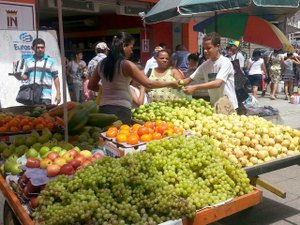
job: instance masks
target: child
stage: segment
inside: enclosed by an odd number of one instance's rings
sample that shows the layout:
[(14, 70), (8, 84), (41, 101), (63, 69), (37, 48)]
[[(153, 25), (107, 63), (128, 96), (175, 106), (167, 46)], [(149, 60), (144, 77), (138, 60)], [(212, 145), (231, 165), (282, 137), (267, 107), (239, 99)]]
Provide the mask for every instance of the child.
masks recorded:
[(149, 103), (148, 102), (148, 101), (145, 87), (144, 87), (140, 85), (135, 81), (133, 80), (131, 83), (130, 87), (132, 96), (132, 100), (133, 100), (132, 104), (132, 108), (136, 108), (143, 104)]
[(83, 99), (84, 101), (93, 100), (94, 96), (93, 97), (93, 92), (89, 89), (88, 88), (89, 78), (88, 69), (89, 68), (85, 67), (83, 69), (83, 74), (82, 78), (83, 84), (82, 83), (83, 89)]

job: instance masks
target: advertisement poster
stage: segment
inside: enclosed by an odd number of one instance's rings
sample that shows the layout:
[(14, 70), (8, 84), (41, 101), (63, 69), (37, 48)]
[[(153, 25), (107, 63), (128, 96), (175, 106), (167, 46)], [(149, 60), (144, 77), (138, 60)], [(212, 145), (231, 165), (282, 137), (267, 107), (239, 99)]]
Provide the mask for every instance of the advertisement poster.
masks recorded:
[(36, 26), (35, 21), (36, 21), (35, 16), (35, 9), (34, 4), (27, 4), (10, 2), (4, 1), (0, 1), (0, 30), (4, 29), (5, 30), (35, 30)]
[[(13, 64), (17, 61), (22, 59), (26, 59), (34, 53), (31, 48), (32, 42), (36, 37), (37, 33), (36, 31), (26, 31), (4, 30), (0, 30), (0, 48), (1, 52), (0, 57), (0, 99), (1, 107), (4, 108), (21, 105), (15, 101), (21, 82), (13, 76), (8, 74), (13, 73)], [(38, 31), (38, 37), (44, 39), (46, 44), (45, 53), (50, 56), (56, 60), (58, 67), (60, 83), (61, 93), (63, 97), (62, 84), (62, 70), (60, 52), (58, 45), (57, 37), (55, 31)], [(55, 104), (54, 100), (56, 92), (54, 85), (52, 87), (52, 103)], [(69, 96), (68, 96), (67, 100), (69, 100)]]

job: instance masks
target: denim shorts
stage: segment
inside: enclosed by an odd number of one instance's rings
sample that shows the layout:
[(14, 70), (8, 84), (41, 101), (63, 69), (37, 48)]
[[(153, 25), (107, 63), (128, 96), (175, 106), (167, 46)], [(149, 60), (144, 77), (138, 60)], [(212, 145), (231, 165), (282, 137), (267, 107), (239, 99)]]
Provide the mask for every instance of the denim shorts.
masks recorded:
[(253, 75), (248, 75), (248, 79), (249, 79), (251, 85), (254, 86), (260, 86), (261, 84), (262, 79), (262, 75), (260, 74), (255, 74)]

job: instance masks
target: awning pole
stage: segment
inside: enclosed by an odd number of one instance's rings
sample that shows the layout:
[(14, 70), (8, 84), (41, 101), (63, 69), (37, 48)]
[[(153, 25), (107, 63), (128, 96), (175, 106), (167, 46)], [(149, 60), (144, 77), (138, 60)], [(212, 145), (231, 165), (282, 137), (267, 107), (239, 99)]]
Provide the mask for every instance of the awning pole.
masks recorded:
[(63, 100), (64, 122), (65, 126), (64, 133), (65, 141), (68, 142), (68, 121), (67, 101), (67, 97), (66, 77), (65, 56), (64, 51), (65, 53), (64, 42), (63, 24), (62, 13), (62, 1), (60, 0), (56, 0), (58, 12), (59, 28), (59, 32), (60, 52), (61, 57), (62, 73), (62, 78), (63, 96)]

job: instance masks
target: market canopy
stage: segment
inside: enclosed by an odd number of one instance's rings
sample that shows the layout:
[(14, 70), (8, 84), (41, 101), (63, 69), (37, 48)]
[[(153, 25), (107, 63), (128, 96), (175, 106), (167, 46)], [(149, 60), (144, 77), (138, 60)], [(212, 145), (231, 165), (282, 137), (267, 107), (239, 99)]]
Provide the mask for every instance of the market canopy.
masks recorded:
[(157, 23), (165, 21), (176, 22), (188, 22), (191, 18), (195, 18), (200, 21), (202, 17), (205, 18), (213, 16), (217, 13), (224, 13), (233, 12), (246, 13), (250, 15), (254, 15), (262, 17), (268, 20), (283, 20), (287, 16), (291, 16), (297, 12), (299, 7), (299, 0), (161, 0), (144, 16), (145, 23), (150, 24)]

